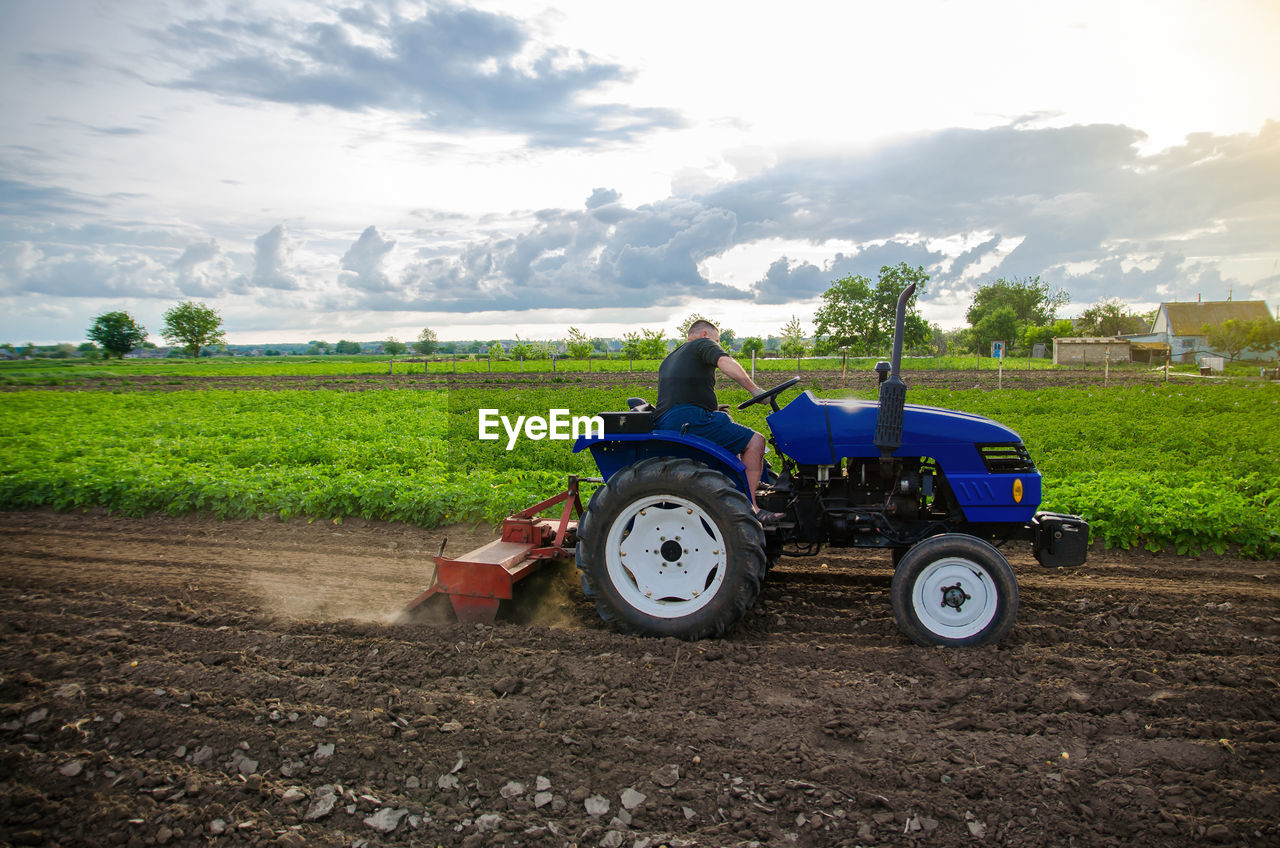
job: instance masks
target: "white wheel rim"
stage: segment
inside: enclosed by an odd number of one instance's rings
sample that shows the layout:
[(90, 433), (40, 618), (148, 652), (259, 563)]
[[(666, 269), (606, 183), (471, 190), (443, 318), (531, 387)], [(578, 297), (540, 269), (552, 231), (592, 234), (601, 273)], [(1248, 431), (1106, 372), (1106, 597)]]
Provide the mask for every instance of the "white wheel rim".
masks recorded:
[(923, 626), (936, 636), (951, 639), (963, 639), (979, 634), (995, 619), (998, 609), (998, 594), (991, 576), (984, 567), (970, 560), (958, 557), (947, 557), (934, 562), (924, 569), (914, 583), (912, 594), (912, 605), (914, 613)]
[(723, 536), (713, 520), (702, 507), (689, 500), (669, 495), (660, 495), (638, 499), (625, 507), (611, 526), (605, 542), (605, 561), (610, 581), (628, 605), (644, 614), (665, 619), (680, 618), (696, 612), (711, 602), (724, 582), (727, 559)]

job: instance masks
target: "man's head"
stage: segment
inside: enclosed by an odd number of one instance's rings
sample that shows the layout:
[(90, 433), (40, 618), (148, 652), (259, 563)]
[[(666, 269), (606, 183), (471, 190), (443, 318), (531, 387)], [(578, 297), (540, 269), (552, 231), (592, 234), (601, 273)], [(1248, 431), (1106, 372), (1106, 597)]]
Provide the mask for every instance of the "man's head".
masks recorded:
[(715, 325), (708, 321), (702, 319), (693, 322), (689, 328), (687, 335), (687, 340), (692, 340), (700, 338), (708, 338), (718, 343), (720, 334), (718, 329)]

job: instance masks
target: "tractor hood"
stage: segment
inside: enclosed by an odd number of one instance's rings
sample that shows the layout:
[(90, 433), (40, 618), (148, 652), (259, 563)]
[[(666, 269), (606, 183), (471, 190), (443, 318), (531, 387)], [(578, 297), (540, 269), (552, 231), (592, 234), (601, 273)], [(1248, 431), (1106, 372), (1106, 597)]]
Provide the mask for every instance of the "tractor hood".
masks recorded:
[[(805, 391), (785, 407), (766, 418), (779, 449), (799, 464), (832, 465), (847, 457), (874, 457), (880, 454), (874, 443), (878, 406), (876, 401), (849, 399), (818, 399), (809, 391)], [(978, 472), (985, 470), (974, 445), (1019, 443), (1021, 439), (1016, 432), (986, 417), (940, 408), (908, 404), (904, 408), (902, 446), (893, 453), (897, 456), (944, 456), (974, 467), (953, 470)], [(968, 450), (956, 450), (963, 445)]]

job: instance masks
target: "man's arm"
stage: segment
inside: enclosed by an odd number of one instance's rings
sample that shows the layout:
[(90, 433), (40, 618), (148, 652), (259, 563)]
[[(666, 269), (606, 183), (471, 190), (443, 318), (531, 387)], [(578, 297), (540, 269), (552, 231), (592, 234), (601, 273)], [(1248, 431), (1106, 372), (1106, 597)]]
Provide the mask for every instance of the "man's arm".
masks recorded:
[(717, 367), (727, 376), (736, 382), (753, 396), (760, 394), (763, 390), (753, 381), (743, 367), (732, 357), (724, 354), (717, 362)]

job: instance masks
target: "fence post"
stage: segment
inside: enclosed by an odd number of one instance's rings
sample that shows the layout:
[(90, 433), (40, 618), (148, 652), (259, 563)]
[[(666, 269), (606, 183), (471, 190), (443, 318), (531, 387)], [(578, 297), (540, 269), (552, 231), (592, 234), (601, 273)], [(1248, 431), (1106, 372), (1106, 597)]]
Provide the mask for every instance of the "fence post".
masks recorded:
[(456, 376), (456, 353), (451, 354), (452, 366), (452, 371)]
[(393, 365), (394, 367), (394, 359), (389, 360), (389, 370), (388, 372), (389, 376), (392, 376), (394, 372)]
[(520, 358), (520, 365), (519, 369), (520, 373), (523, 373), (523, 355), (521, 355)]
[(755, 379), (756, 361), (756, 351), (753, 349), (751, 353), (751, 376), (753, 383)]

